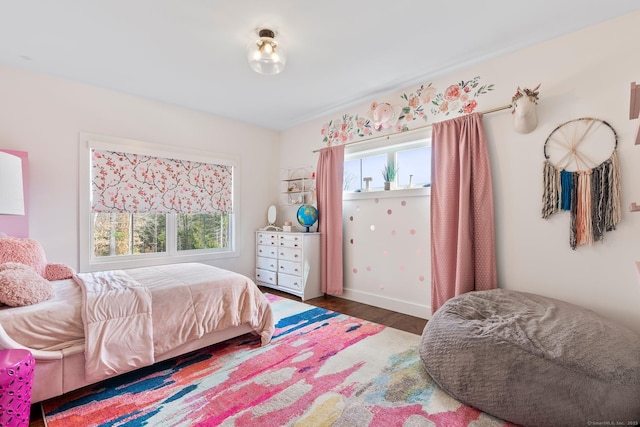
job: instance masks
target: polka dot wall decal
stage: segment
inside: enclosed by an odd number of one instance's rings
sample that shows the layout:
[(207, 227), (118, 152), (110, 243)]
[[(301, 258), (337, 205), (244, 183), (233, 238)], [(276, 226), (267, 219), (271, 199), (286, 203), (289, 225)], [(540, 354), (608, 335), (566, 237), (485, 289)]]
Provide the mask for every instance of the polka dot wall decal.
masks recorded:
[(371, 231), (375, 231), (375, 225), (371, 225), (370, 228)]
[(405, 266), (403, 265), (401, 265), (400, 268), (401, 271), (404, 271), (405, 270)]
[(376, 204), (379, 203), (379, 199), (377, 198), (375, 198), (374, 201)]
[(420, 249), (416, 250), (416, 254), (420, 256), (421, 254), (422, 256), (422, 251), (423, 250)]
[(419, 281), (424, 281), (425, 279), (426, 278), (422, 275), (421, 275), (418, 277)]
[(401, 206), (406, 206), (406, 201), (403, 200), (401, 203)]
[(372, 270), (371, 266), (368, 266), (366, 267), (367, 271), (371, 271)]
[(384, 256), (388, 256), (389, 252), (386, 250), (384, 250), (383, 253)]
[(354, 244), (354, 239), (350, 239), (350, 243), (353, 244)]
[(396, 230), (392, 230), (391, 234), (394, 236), (398, 235), (397, 234)]
[(411, 235), (415, 235), (416, 233), (415, 229), (411, 229), (410, 232)]
[(353, 221), (355, 219), (353, 218), (355, 217), (351, 216), (349, 217), (350, 221)]
[(358, 270), (357, 268), (353, 268), (353, 273), (356, 274), (357, 274)]
[(388, 215), (391, 215), (392, 214), (392, 210), (390, 209), (388, 209), (387, 212)]

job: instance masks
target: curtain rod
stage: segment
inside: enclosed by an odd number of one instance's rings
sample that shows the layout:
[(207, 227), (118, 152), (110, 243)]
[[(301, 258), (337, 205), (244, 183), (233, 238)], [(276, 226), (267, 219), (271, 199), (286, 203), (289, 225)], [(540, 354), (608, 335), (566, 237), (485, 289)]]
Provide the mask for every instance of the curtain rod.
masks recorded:
[[(374, 140), (383, 139), (388, 139), (393, 136), (397, 135), (410, 133), (412, 132), (429, 128), (433, 126), (433, 123), (408, 130), (403, 132), (397, 132), (385, 135), (373, 137), (356, 141), (348, 142), (341, 145), (345, 146), (367, 142)], [(511, 104), (491, 109), (481, 112), (483, 115), (492, 113), (500, 111), (511, 108), (512, 106)], [(317, 153), (323, 149), (317, 149), (312, 152)]]

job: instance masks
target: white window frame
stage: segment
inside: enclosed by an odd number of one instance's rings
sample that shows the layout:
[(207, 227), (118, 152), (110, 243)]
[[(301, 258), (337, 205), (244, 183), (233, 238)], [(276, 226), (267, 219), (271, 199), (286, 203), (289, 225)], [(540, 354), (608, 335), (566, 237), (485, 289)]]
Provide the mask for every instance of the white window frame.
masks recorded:
[[(237, 230), (239, 229), (238, 212), (240, 212), (239, 177), (240, 158), (237, 156), (148, 143), (141, 141), (89, 133), (80, 133), (79, 150), (79, 259), (80, 271), (83, 272), (140, 267), (183, 262), (199, 262), (238, 257), (239, 253), (236, 242)], [(176, 214), (167, 214), (166, 252), (157, 253), (96, 257), (93, 248), (93, 234), (91, 204), (91, 149), (127, 152), (164, 158), (168, 158), (225, 165), (233, 168), (232, 184), (233, 213), (229, 214), (229, 248), (224, 249), (215, 248), (177, 251), (177, 233)]]
[[(376, 140), (366, 141), (361, 144), (356, 143), (345, 147), (345, 151), (344, 162), (348, 161), (387, 153), (387, 163), (396, 162), (396, 153), (408, 149), (431, 146), (431, 130), (429, 128), (413, 131), (409, 131)], [(383, 194), (386, 196), (400, 196), (399, 192), (411, 192), (416, 193), (415, 195), (430, 194), (430, 187), (416, 187), (410, 188), (402, 188), (386, 191), (379, 189), (373, 189), (369, 192), (343, 191), (343, 200), (348, 200), (362, 198), (379, 197)]]

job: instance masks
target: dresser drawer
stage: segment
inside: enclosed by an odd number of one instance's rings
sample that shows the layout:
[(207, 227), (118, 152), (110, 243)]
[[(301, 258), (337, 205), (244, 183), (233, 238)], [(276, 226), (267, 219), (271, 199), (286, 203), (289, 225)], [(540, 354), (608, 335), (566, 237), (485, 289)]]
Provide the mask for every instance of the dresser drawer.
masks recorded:
[(278, 274), (278, 286), (291, 289), (298, 291), (302, 290), (302, 278), (299, 276), (294, 276), (286, 274)]
[(282, 247), (297, 248), (302, 248), (302, 236), (295, 234), (280, 234), (278, 244), (278, 246)]
[(277, 261), (275, 258), (259, 257), (258, 257), (256, 261), (256, 268), (259, 269), (273, 271), (277, 271)]
[(257, 255), (260, 257), (277, 258), (278, 254), (278, 248), (270, 246), (262, 245), (258, 245), (257, 248)]
[(302, 274), (302, 270), (301, 263), (297, 262), (279, 260), (278, 265), (278, 273), (284, 273), (292, 275), (299, 276)]
[(256, 269), (256, 281), (258, 281), (274, 285), (277, 283), (277, 274), (276, 272), (259, 269)]
[(270, 233), (258, 233), (257, 243), (260, 245), (276, 246), (277, 244), (277, 235)]
[(302, 250), (297, 248), (281, 247), (277, 251), (279, 260), (292, 261), (300, 262), (302, 259)]

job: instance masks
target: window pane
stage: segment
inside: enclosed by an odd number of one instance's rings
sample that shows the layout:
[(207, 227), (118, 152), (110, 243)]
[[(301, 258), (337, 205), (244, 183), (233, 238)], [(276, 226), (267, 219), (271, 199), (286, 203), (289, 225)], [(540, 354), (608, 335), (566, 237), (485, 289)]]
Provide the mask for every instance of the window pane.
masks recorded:
[(360, 159), (353, 159), (355, 160), (346, 161), (344, 162), (343, 183), (343, 191), (353, 191), (357, 190), (361, 188)]
[(177, 217), (177, 251), (201, 249), (224, 248), (229, 248), (229, 214), (179, 214)]
[(148, 213), (140, 214), (118, 213), (95, 213), (94, 218), (94, 256), (99, 257), (148, 253), (166, 252), (166, 216), (162, 214), (154, 214)]
[(362, 177), (372, 177), (371, 188), (384, 188), (384, 180), (381, 171), (386, 166), (387, 162), (387, 156), (388, 155), (384, 154), (374, 156), (362, 158)]
[(426, 184), (430, 184), (431, 176), (431, 147), (426, 146), (413, 149), (398, 151), (396, 155), (398, 170), (398, 186), (403, 187), (409, 185), (410, 175), (413, 175), (413, 186), (422, 186)]

